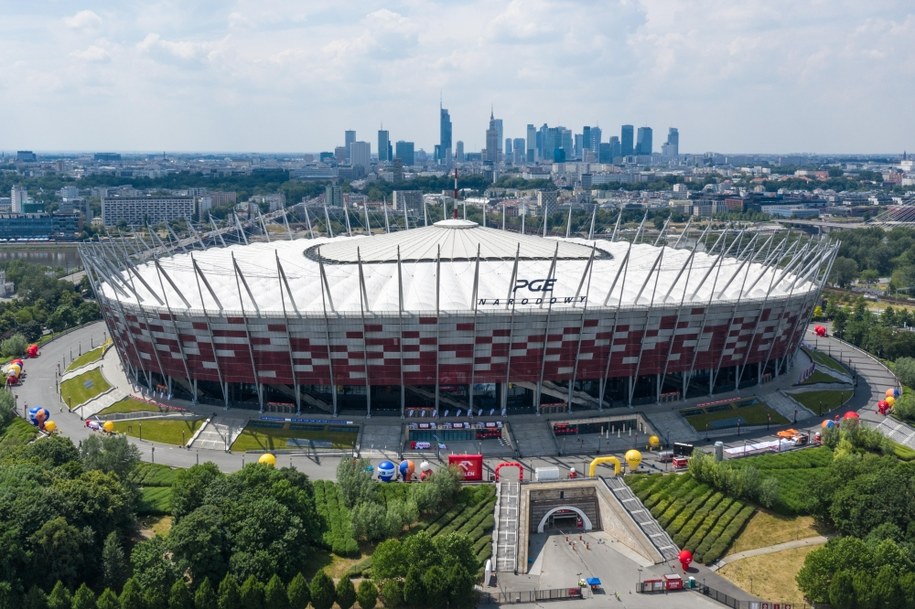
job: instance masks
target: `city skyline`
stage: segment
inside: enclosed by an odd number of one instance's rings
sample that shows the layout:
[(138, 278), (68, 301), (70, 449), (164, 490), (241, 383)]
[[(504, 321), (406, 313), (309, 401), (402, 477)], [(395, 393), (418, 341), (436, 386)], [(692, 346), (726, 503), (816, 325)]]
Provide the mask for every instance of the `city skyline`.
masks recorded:
[(483, 151), (491, 112), (500, 121), (503, 138), (524, 138), (527, 124), (561, 126), (579, 134), (584, 126), (600, 127), (605, 142), (623, 125), (653, 127), (656, 153), (670, 126), (684, 134), (680, 153), (897, 153), (912, 148), (915, 119), (900, 102), (915, 94), (909, 42), (915, 35), (915, 7), (901, 0), (866, 4), (805, 2), (727, 3), (714, 0), (691, 4), (660, 0), (610, 3), (498, 2), (439, 3), (373, 2), (328, 6), (294, 2), (150, 2), (127, 5), (108, 0), (92, 0), (79, 5), (5, 3), (0, 46), (5, 74), (0, 106), (6, 120), (0, 149), (49, 151), (318, 152), (344, 145), (344, 131), (351, 130), (377, 154), (377, 131), (388, 130), (391, 144), (404, 140), (432, 155), (441, 138), (441, 109), (449, 111), (452, 151), (462, 141), (466, 153)]

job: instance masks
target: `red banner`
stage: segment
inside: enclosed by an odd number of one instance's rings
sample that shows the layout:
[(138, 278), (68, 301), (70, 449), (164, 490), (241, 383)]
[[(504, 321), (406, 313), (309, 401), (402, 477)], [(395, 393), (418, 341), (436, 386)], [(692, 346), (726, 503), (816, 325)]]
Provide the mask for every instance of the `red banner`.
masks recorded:
[(457, 466), (463, 473), (463, 479), (467, 481), (481, 481), (483, 478), (483, 456), (480, 454), (458, 454), (454, 455), (449, 455), (448, 460), (449, 466)]

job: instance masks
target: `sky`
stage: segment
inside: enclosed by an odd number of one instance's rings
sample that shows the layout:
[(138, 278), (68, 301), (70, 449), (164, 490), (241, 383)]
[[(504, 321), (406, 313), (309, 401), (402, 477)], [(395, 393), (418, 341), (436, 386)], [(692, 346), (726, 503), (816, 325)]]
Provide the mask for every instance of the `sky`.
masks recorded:
[(585, 124), (601, 126), (604, 142), (624, 124), (653, 127), (656, 152), (671, 126), (679, 128), (681, 153), (896, 153), (915, 149), (915, 3), (911, 0), (436, 0), (317, 2), (313, 0), (39, 0), (0, 0), (0, 150), (81, 151), (317, 152), (343, 145), (345, 130), (351, 129), (377, 153), (377, 130), (383, 125), (393, 141), (406, 140), (431, 153), (438, 140), (439, 103), (450, 111), (455, 135), (469, 153), (483, 149), (490, 111), (503, 120), (505, 137), (525, 137), (527, 124), (563, 126), (579, 134)]

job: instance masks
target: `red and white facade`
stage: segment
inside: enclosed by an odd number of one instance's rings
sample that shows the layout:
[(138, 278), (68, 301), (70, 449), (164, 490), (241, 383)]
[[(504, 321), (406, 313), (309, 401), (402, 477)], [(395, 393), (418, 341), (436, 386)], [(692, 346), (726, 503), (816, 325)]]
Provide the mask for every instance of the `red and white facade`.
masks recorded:
[(609, 392), (624, 403), (695, 391), (697, 378), (710, 393), (780, 372), (796, 351), (836, 251), (834, 244), (791, 242), (733, 232), (714, 240), (703, 234), (689, 247), (659, 246), (610, 240), (556, 239), (510, 233), (459, 220), (448, 220), (426, 227), (375, 236), (304, 239), (199, 250), (140, 263), (118, 260), (111, 249), (82, 250), (115, 346), (131, 371), (150, 385), (163, 382), (196, 398), (210, 397), (233, 403), (246, 399), (254, 408), (283, 395), (300, 410), (316, 407), (336, 413), (343, 394), (347, 405), (363, 402), (367, 411), (396, 395), (394, 408), (439, 407), (441, 395), (460, 387), (460, 403), (473, 410), (484, 403), (477, 389), (487, 387), (487, 405), (505, 408), (511, 394), (534, 409), (558, 399), (586, 407), (606, 407)]

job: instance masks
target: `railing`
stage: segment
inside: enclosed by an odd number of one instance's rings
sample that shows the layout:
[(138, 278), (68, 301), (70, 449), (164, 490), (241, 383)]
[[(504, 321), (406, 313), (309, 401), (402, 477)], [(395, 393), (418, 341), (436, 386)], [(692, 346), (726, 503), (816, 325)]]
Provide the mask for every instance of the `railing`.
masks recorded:
[(486, 604), (494, 604), (531, 603), (540, 601), (555, 600), (560, 600), (583, 597), (582, 588), (576, 587), (569, 588), (517, 591), (502, 591), (493, 593), (483, 592), (481, 595), (481, 601)]

